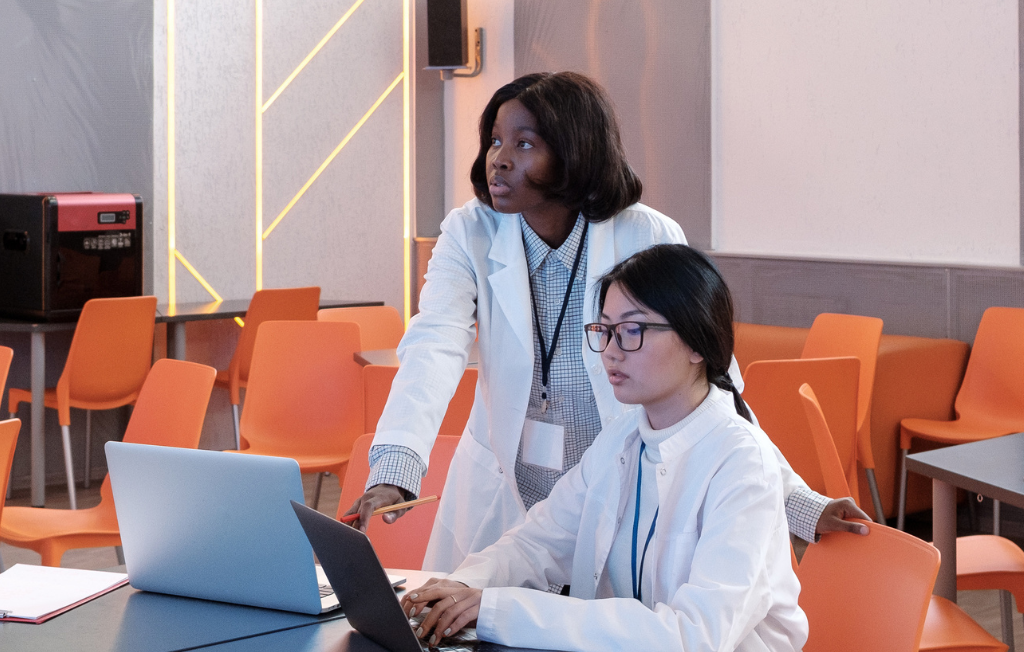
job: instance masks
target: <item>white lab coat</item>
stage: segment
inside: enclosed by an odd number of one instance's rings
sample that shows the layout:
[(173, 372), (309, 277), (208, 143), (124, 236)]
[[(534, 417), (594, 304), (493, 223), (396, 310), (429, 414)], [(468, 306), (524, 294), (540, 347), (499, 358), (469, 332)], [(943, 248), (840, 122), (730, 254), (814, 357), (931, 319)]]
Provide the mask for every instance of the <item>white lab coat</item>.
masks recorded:
[[(495, 542), (506, 530), (522, 522), (526, 513), (514, 480), (515, 462), (532, 384), (534, 347), (528, 268), (518, 215), (500, 214), (475, 199), (448, 214), (431, 258), (419, 304), (419, 309), (399, 347), (400, 365), (373, 444), (396, 444), (410, 448), (426, 461), (448, 404), (465, 367), (477, 322), (479, 345), (479, 376), (474, 405), (448, 474), (423, 569), (451, 571), (469, 554)], [(635, 204), (606, 221), (588, 226), (586, 311), (596, 306), (597, 279), (618, 262), (647, 247), (661, 243), (686, 243), (681, 227), (666, 216), (641, 204)], [(599, 355), (589, 350), (584, 341), (582, 353), (602, 421), (605, 425), (623, 411), (606, 379)]]
[[(634, 463), (641, 445), (637, 425), (643, 410), (633, 409), (604, 429), (576, 467), (558, 481), (548, 500), (536, 504), (525, 521), (482, 552), (470, 555), (449, 578), (484, 590), (476, 630), (481, 639), (519, 647), (567, 650), (684, 650), (688, 652), (800, 651), (807, 638), (808, 623), (798, 604), (799, 585), (791, 565), (780, 468), (774, 448), (764, 433), (735, 414), (730, 396), (712, 386), (708, 406), (692, 422), (658, 446), (663, 462), (656, 466), (659, 507), (657, 526), (643, 569), (653, 577), (653, 591), (644, 604), (632, 598), (613, 598), (606, 566), (611, 546), (636, 479)], [(549, 584), (571, 584), (571, 598), (544, 592)]]

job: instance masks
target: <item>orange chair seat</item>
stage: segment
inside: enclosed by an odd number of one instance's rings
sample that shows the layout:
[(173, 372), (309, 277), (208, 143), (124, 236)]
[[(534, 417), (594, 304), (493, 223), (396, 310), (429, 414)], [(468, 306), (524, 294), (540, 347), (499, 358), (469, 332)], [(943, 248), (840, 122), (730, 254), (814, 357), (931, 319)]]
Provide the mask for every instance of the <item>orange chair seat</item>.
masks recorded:
[(302, 473), (311, 473), (334, 472), (339, 476), (351, 457), (351, 450), (344, 452), (313, 452), (309, 453), (297, 452), (293, 449), (264, 446), (256, 447), (250, 446), (239, 451), (227, 450), (226, 452), (289, 458), (296, 460)]
[[(128, 404), (133, 404), (137, 399), (138, 391), (127, 397), (120, 397), (104, 400), (95, 400), (69, 399), (70, 407), (89, 410), (104, 410), (118, 408)], [(21, 403), (31, 403), (31, 393), (28, 389), (16, 388), (10, 388), (8, 397), (9, 412), (16, 413)], [(46, 388), (44, 395), (44, 407), (54, 409), (58, 409), (56, 388)]]
[(957, 590), (985, 590), (1000, 589), (1010, 591), (1014, 596), (1019, 611), (1024, 608), (1024, 551), (1018, 545), (1003, 537), (994, 535), (976, 535), (957, 538)]
[(919, 646), (919, 651), (976, 652), (1005, 652), (1009, 647), (992, 636), (954, 603), (941, 597), (933, 595), (930, 601)]
[(917, 437), (931, 441), (949, 444), (960, 444), (1003, 436), (1024, 430), (1024, 422), (977, 414), (969, 418), (962, 418), (952, 421), (947, 421), (912, 418), (902, 419), (901, 424), (900, 444), (902, 449), (910, 450), (911, 439)]
[(96, 507), (82, 510), (42, 509), (27, 507), (6, 507), (3, 512), (2, 524), (0, 528), (0, 540), (12, 545), (33, 550), (43, 557), (42, 564), (48, 566), (59, 566), (63, 553), (71, 549), (120, 546), (121, 542), (116, 515), (111, 501), (105, 501)]

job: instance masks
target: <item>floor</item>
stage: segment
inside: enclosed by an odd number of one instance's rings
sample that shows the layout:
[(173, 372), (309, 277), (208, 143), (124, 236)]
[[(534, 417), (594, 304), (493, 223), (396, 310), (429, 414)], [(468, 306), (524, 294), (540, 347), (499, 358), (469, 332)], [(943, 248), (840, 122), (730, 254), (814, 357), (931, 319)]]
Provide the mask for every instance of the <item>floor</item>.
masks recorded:
[[(971, 591), (958, 593), (958, 605), (997, 638), (1001, 638), (998, 591)], [(64, 567), (91, 569), (104, 569), (117, 565), (114, 548), (96, 548), (67, 551), (61, 563)], [(318, 510), (333, 517), (337, 514), (340, 489), (333, 475), (324, 481)], [(0, 543), (0, 556), (7, 568), (16, 563), (38, 564), (41, 558), (34, 552)], [(99, 483), (94, 483), (90, 489), (78, 488), (77, 499), (81, 508), (88, 508), (99, 503)], [(53, 486), (47, 488), (47, 506), (54, 508), (67, 508), (69, 504), (66, 489)], [(1021, 614), (1014, 610), (1014, 630), (1016, 650), (1024, 652), (1024, 621)], [(907, 529), (920, 536), (925, 536), (931, 529), (927, 521), (909, 520)], [(30, 505), (30, 499), (27, 491), (16, 491), (6, 505)], [(315, 483), (315, 476), (309, 475), (303, 477), (307, 503), (312, 499)]]

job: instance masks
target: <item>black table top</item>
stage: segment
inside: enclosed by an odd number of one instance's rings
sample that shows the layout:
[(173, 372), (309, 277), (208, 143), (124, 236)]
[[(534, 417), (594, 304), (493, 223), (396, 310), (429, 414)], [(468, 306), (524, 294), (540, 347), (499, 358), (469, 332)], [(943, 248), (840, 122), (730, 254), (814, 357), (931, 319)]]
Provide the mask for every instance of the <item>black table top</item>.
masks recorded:
[(909, 471), (937, 479), (967, 490), (1020, 507), (1024, 508), (1024, 432), (997, 438), (964, 444), (914, 454), (907, 456), (907, 467)]

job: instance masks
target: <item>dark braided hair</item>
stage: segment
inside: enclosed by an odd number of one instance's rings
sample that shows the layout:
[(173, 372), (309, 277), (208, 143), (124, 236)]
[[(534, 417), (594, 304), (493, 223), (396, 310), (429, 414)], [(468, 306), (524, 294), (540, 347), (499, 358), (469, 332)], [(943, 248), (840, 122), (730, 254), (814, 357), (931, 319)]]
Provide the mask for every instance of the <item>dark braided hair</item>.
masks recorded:
[(734, 345), (732, 300), (729, 290), (716, 265), (703, 253), (685, 245), (663, 244), (644, 250), (619, 263), (601, 279), (598, 313), (602, 311), (609, 286), (617, 284), (623, 293), (638, 303), (663, 316), (686, 345), (703, 357), (707, 381), (722, 390), (732, 393), (737, 414), (752, 422), (749, 410), (728, 375)]

